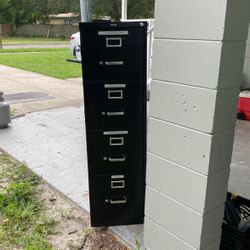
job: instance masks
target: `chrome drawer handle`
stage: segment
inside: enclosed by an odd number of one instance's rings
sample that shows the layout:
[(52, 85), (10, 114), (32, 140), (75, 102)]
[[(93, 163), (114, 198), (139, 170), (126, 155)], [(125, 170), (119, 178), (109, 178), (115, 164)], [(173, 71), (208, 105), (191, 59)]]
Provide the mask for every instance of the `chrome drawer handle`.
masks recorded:
[(110, 204), (123, 204), (127, 203), (127, 199), (125, 196), (124, 199), (120, 200), (114, 200), (110, 199), (109, 202), (110, 200)]
[(111, 179), (124, 179), (126, 177), (123, 175), (111, 175)]
[(126, 160), (126, 156), (125, 156), (121, 158), (114, 158), (108, 157), (108, 160), (111, 162), (124, 162)]
[(126, 84), (104, 84), (104, 88), (126, 88)]
[(123, 146), (124, 144), (124, 138), (122, 137), (110, 137), (109, 140), (109, 145), (112, 146)]
[(122, 116), (126, 113), (122, 111), (120, 112), (107, 112), (107, 115), (110, 116)]
[(119, 30), (115, 31), (98, 31), (98, 35), (101, 36), (106, 36), (110, 35), (108, 36), (121, 35), (128, 35), (129, 33), (129, 31), (127, 30)]
[(122, 47), (122, 38), (118, 37), (113, 38), (107, 37), (106, 40), (106, 47)]
[(106, 60), (105, 65), (110, 66), (116, 66), (119, 65), (117, 66), (122, 65), (125, 63), (122, 61), (107, 61)]
[(125, 181), (124, 180), (120, 180), (116, 181), (112, 180), (114, 181), (111, 181), (111, 189), (124, 189), (125, 187)]
[(128, 131), (105, 131), (104, 130), (103, 135), (127, 135), (128, 133)]
[(111, 99), (123, 99), (123, 90), (108, 90), (108, 97), (109, 101)]

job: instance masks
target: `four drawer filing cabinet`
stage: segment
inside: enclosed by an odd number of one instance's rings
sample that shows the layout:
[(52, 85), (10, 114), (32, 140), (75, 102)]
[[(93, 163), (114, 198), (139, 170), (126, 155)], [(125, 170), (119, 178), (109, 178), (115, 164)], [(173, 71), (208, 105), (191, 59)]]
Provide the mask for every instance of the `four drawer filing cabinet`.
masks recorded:
[(144, 211), (145, 176), (146, 154), (146, 78), (147, 22), (100, 22), (98, 23), (80, 23), (82, 62), (86, 127), (88, 162), (91, 224), (94, 227), (143, 223)]

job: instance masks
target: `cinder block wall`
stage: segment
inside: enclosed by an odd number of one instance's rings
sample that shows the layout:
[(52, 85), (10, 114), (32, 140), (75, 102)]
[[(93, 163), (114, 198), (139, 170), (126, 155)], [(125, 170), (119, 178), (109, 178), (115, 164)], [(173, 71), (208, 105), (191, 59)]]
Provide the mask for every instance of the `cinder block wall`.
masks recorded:
[(153, 51), (153, 78), (151, 89), (149, 128), (147, 170), (147, 176), (145, 220), (145, 245), (148, 250), (219, 250), (221, 230), (233, 143), (237, 102), (242, 76), (245, 53), (245, 47), (247, 36), (250, 0), (156, 0), (154, 53)]
[[(246, 54), (244, 68), (242, 84), (241, 88), (242, 87), (244, 89), (250, 89), (250, 27), (249, 25), (248, 37), (247, 41)], [(249, 14), (250, 16), (250, 13)]]

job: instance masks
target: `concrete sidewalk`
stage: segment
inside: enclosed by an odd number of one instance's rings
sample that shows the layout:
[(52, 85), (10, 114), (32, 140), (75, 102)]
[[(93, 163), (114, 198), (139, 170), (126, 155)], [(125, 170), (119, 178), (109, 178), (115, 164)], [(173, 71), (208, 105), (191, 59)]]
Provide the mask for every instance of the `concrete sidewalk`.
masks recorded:
[(83, 100), (82, 79), (80, 78), (63, 80), (39, 74), (6, 66), (0, 64), (0, 90), (3, 91), (11, 104), (12, 110), (14, 110), (16, 115), (37, 111), (68, 106), (76, 106), (82, 104)]

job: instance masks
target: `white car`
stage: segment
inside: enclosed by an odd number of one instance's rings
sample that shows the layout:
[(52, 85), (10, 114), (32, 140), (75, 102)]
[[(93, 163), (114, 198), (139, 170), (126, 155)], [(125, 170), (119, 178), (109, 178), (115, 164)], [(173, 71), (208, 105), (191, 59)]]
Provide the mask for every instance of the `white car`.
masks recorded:
[(77, 60), (81, 61), (81, 48), (80, 50), (81, 46), (80, 37), (80, 32), (78, 32), (76, 33), (71, 35), (70, 40), (70, 47), (71, 53), (76, 59)]

